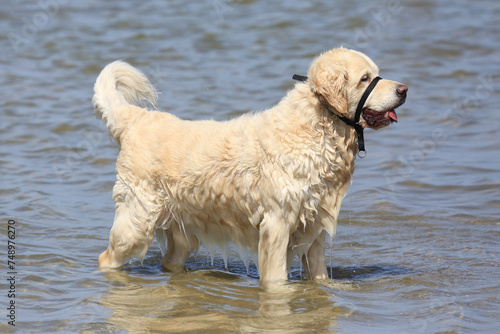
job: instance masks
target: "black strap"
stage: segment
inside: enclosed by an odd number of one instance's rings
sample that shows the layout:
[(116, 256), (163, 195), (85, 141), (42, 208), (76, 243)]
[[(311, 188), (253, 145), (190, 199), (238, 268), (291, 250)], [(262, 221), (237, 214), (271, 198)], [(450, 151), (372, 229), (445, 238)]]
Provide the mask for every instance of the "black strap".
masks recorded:
[[(358, 103), (355, 115), (354, 125), (350, 124), (355, 128), (357, 134), (358, 140), (358, 156), (363, 157), (366, 156), (366, 152), (364, 144), (364, 135), (363, 131), (364, 129), (359, 123), (360, 118), (364, 105), (366, 101), (378, 82), (382, 78), (378, 76), (373, 79), (363, 94), (359, 102)], [(363, 156), (360, 155), (359, 152), (365, 152)], [(353, 121), (348, 120), (351, 122)]]
[(378, 81), (382, 79), (382, 78), (377, 76), (377, 77), (373, 79), (363, 94), (358, 104), (355, 115), (355, 123), (357, 124), (359, 121), (362, 110), (366, 101), (378, 82)]
[[(373, 79), (363, 94), (358, 104), (356, 109), (354, 121), (347, 118), (343, 116), (337, 115), (339, 118), (341, 120), (348, 125), (353, 126), (357, 134), (358, 152), (358, 156), (361, 151), (365, 152), (365, 155), (362, 157), (366, 156), (366, 152), (364, 144), (364, 138), (363, 127), (359, 123), (359, 122), (364, 105), (366, 101), (378, 82), (382, 78), (377, 76), (377, 77)], [(309, 77), (295, 74), (292, 79), (300, 81), (307, 81), (308, 78)]]
[(308, 78), (309, 77), (305, 76), (294, 74), (292, 78), (294, 80), (300, 81), (304, 82), (308, 80)]

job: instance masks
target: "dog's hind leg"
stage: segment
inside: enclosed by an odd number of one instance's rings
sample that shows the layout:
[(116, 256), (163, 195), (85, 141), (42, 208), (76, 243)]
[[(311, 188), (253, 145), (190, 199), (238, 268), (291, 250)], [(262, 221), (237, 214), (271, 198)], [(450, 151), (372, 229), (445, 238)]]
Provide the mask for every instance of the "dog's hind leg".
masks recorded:
[(166, 231), (167, 237), (167, 251), (161, 262), (164, 268), (173, 272), (178, 272), (184, 269), (186, 260), (190, 253), (198, 248), (199, 242), (196, 236), (187, 232), (183, 224), (182, 225), (177, 222), (173, 222)]
[(125, 206), (119, 206), (116, 211), (114, 223), (110, 233), (108, 249), (98, 257), (99, 268), (115, 268), (119, 267), (132, 258), (137, 258), (142, 261), (153, 239), (153, 230), (148, 231), (141, 226), (144, 222), (138, 221), (138, 217), (134, 217), (131, 209)]
[(123, 181), (118, 181), (113, 190), (113, 200), (115, 201), (116, 207), (114, 222), (109, 237), (109, 244), (107, 250), (99, 256), (98, 264), (99, 268), (118, 268), (132, 258), (137, 258), (142, 261), (153, 239), (155, 218), (158, 214), (156, 209), (156, 205), (150, 200), (148, 194), (144, 192), (135, 191), (123, 183)]
[(155, 233), (157, 241), (160, 247), (162, 256), (165, 256), (166, 254), (167, 233), (167, 231), (162, 228), (159, 228), (155, 230)]
[(165, 256), (167, 251), (166, 247), (167, 239), (167, 230), (171, 224), (173, 220), (173, 216), (172, 215), (168, 209), (164, 208), (164, 212), (157, 221), (155, 225), (155, 233), (157, 241), (161, 250), (162, 257), (163, 256)]

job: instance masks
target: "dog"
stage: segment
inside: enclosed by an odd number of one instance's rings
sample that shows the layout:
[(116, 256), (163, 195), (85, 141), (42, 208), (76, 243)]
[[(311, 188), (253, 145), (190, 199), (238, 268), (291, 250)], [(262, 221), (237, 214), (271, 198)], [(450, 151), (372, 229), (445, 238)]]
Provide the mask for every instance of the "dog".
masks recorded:
[[(307, 279), (316, 280), (328, 279), (324, 248), (326, 234), (335, 236), (338, 214), (352, 177), (363, 128), (380, 129), (398, 120), (394, 110), (405, 102), (408, 87), (398, 82), (378, 78), (378, 68), (372, 60), (360, 52), (338, 47), (319, 55), (311, 64), (308, 73), (276, 106), (261, 112), (247, 114), (225, 122), (183, 120), (168, 113), (147, 109), (147, 103), (156, 110), (157, 92), (144, 74), (125, 62), (117, 61), (105, 66), (95, 82), (93, 102), (96, 114), (106, 125), (110, 135), (119, 147), (113, 196), (116, 211), (107, 249), (98, 258), (98, 268), (119, 268), (131, 258), (143, 260), (155, 234), (162, 250), (162, 265), (173, 272), (183, 270), (188, 255), (202, 244), (226, 252), (229, 243), (235, 245), (244, 256), (249, 253), (257, 264), (261, 283), (287, 281), (291, 263), (297, 255), (302, 262)], [(363, 95), (371, 84), (369, 96)]]

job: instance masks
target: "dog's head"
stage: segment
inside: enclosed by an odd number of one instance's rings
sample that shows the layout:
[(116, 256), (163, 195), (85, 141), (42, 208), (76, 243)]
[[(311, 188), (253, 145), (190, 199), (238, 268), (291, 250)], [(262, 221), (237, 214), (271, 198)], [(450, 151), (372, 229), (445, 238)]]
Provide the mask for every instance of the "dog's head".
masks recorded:
[[(336, 114), (353, 120), (358, 103), (372, 80), (378, 76), (379, 70), (373, 61), (365, 55), (357, 51), (340, 48), (326, 52), (314, 60), (310, 67), (308, 75), (311, 89), (320, 100), (333, 108)], [(382, 79), (377, 84), (364, 104), (359, 123), (364, 127), (379, 129), (397, 121), (395, 109), (404, 103), (408, 87), (398, 82)]]

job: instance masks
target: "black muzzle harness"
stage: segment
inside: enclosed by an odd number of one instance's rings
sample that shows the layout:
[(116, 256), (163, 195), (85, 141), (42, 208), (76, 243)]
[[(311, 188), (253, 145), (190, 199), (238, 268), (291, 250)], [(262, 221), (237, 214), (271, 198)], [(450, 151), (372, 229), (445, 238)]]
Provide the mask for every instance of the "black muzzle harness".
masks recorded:
[[(366, 156), (366, 152), (365, 148), (364, 141), (363, 127), (359, 123), (360, 118), (364, 105), (366, 101), (378, 82), (383, 78), (376, 76), (378, 77), (374, 78), (366, 89), (358, 103), (355, 115), (354, 121), (350, 119), (340, 115), (336, 115), (338, 118), (348, 125), (354, 127), (357, 134), (358, 154), (359, 158), (363, 158)], [(298, 75), (294, 74), (292, 78), (296, 80), (304, 82), (308, 80), (307, 76)], [(360, 152), (365, 152), (361, 156)]]

